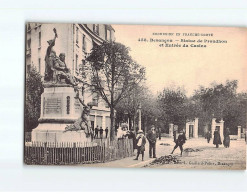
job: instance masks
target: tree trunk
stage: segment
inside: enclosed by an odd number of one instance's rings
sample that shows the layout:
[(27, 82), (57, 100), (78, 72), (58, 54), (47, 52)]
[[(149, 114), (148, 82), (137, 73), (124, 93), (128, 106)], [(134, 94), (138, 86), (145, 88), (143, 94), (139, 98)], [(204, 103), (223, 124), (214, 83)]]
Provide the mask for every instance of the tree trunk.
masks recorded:
[(136, 115), (134, 113), (133, 120), (133, 124), (134, 132), (137, 133), (136, 128), (136, 123), (135, 119)]
[(147, 130), (147, 116), (145, 116), (144, 127), (144, 133), (146, 136)]
[(132, 121), (130, 116), (128, 114), (129, 126), (130, 127), (128, 127), (130, 131), (132, 128), (132, 124), (131, 126)]
[(110, 140), (113, 141), (115, 137), (115, 122), (114, 109), (112, 106), (110, 109), (110, 115), (111, 123), (110, 136)]

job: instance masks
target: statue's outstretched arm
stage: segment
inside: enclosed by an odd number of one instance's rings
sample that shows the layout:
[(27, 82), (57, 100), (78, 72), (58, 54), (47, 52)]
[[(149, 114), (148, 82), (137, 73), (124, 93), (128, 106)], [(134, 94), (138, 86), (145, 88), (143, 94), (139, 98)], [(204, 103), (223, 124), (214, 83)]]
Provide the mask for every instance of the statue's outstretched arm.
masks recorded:
[(55, 34), (55, 36), (50, 46), (52, 48), (54, 45), (55, 47), (55, 41), (58, 36), (55, 28), (53, 30)]
[(50, 44), (47, 49), (47, 51), (46, 55), (49, 56), (51, 51), (52, 47), (55, 46), (55, 41), (58, 36), (55, 28), (53, 30), (55, 34), (55, 36), (51, 43)]

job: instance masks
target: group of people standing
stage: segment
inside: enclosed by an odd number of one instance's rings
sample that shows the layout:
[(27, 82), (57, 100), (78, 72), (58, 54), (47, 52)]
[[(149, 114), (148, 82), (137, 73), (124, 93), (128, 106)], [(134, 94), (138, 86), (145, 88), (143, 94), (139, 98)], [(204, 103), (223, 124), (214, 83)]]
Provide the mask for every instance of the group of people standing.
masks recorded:
[(103, 132), (105, 131), (105, 138), (109, 137), (108, 136), (108, 134), (109, 130), (107, 126), (105, 130), (104, 130), (101, 126), (100, 129), (98, 125), (97, 126), (95, 129), (92, 129), (91, 134), (91, 138), (93, 139), (97, 139), (98, 138), (103, 139)]
[[(135, 159), (133, 160), (138, 160), (140, 155), (141, 155), (143, 162), (144, 158), (145, 146), (148, 140), (149, 144), (149, 158), (156, 158), (156, 144), (157, 138), (161, 139), (161, 131), (159, 128), (156, 132), (154, 124), (153, 126), (152, 124), (151, 128), (145, 136), (143, 130), (139, 130), (138, 129), (136, 137), (134, 131), (131, 131), (127, 130), (127, 127), (122, 127), (122, 130), (118, 132), (118, 139), (122, 139), (124, 137), (128, 137), (129, 139), (133, 139), (134, 150), (137, 149), (137, 155)], [(183, 151), (183, 146), (187, 140), (185, 135), (185, 131), (183, 130), (179, 130), (177, 136), (177, 133), (174, 134), (174, 139), (175, 145), (171, 153), (172, 154), (179, 147), (182, 157)], [(216, 149), (217, 148), (222, 144), (220, 134), (218, 130), (217, 129), (214, 131), (214, 135), (213, 144), (216, 145)], [(223, 143), (226, 148), (229, 148), (230, 144), (230, 132), (228, 127), (224, 133), (224, 139)], [(208, 143), (209, 143), (212, 136), (211, 135), (211, 131), (209, 131), (206, 136)]]
[(137, 155), (135, 159), (133, 160), (138, 160), (140, 153), (142, 156), (142, 162), (144, 159), (144, 155), (146, 140), (147, 139), (149, 143), (149, 157), (152, 158), (156, 158), (156, 142), (158, 135), (155, 130), (155, 126), (153, 125), (152, 124), (151, 129), (147, 134), (145, 137), (143, 130), (138, 130), (136, 138), (136, 143)]
[[(229, 128), (226, 128), (225, 132), (224, 130), (224, 137), (223, 144), (226, 149), (227, 148), (231, 147), (230, 146), (230, 132)], [(219, 148), (219, 144), (220, 146), (222, 143), (220, 134), (218, 129), (215, 129), (214, 133), (213, 144), (216, 145), (216, 148)], [(210, 131), (208, 131), (206, 135), (207, 142), (210, 143), (210, 141), (212, 137), (212, 132)]]
[[(146, 140), (147, 139), (149, 143), (149, 158), (156, 158), (156, 142), (157, 138), (161, 139), (161, 133), (160, 128), (156, 133), (155, 127), (154, 125), (151, 126), (151, 130), (147, 132), (146, 138), (143, 131), (142, 130), (138, 130), (136, 138), (136, 143), (137, 155), (135, 159), (133, 160), (138, 160), (140, 153), (142, 156), (142, 162), (144, 159), (144, 155)], [(180, 131), (178, 136), (175, 140), (174, 138), (175, 145), (171, 154), (173, 154), (173, 153), (177, 147), (179, 147), (182, 155), (183, 149), (183, 144), (185, 143), (186, 139), (184, 131)]]

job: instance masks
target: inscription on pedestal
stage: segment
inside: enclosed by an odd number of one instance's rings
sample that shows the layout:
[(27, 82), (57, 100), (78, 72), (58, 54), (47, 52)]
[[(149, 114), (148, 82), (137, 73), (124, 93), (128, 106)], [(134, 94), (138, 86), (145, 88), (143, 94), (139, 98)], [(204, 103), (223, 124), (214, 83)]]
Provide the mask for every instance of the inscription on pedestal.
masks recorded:
[(45, 98), (44, 101), (44, 113), (45, 115), (56, 114), (54, 115), (60, 114), (62, 113), (61, 106), (61, 98)]

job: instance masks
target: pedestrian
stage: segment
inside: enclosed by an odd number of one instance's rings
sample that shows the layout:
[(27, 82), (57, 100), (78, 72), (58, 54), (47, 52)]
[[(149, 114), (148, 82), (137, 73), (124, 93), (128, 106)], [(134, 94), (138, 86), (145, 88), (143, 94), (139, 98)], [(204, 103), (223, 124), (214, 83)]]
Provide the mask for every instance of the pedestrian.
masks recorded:
[(161, 128), (158, 129), (158, 135), (160, 141), (161, 139)]
[(221, 145), (222, 144), (220, 135), (218, 130), (216, 128), (214, 132), (214, 137), (213, 144), (217, 146), (215, 147), (218, 148), (220, 144)]
[(226, 128), (226, 131), (224, 133), (224, 140), (223, 141), (224, 147), (229, 148), (230, 144), (230, 132), (229, 128)]
[(136, 148), (137, 149), (136, 141), (136, 137), (133, 129), (129, 130), (131, 131), (127, 131), (127, 134), (126, 134), (128, 138), (128, 139), (132, 139), (133, 145), (133, 152)]
[(123, 139), (126, 137), (127, 132), (128, 128), (127, 124), (122, 124), (121, 126), (117, 131), (117, 136), (118, 140)]
[(99, 129), (97, 124), (97, 127), (95, 129), (95, 138), (98, 138), (98, 133)]
[(106, 137), (107, 139), (108, 134), (108, 130), (109, 132), (108, 127), (106, 127), (105, 131)]
[(144, 153), (145, 149), (146, 139), (142, 130), (138, 130), (138, 133), (136, 138), (137, 142), (137, 155), (135, 159), (133, 160), (138, 160), (139, 155), (142, 154), (142, 161), (144, 161)]
[(149, 142), (149, 157), (152, 158), (152, 152), (153, 154), (153, 158), (156, 158), (156, 140), (157, 136), (155, 130), (155, 126), (153, 125), (152, 124), (151, 129), (148, 133), (147, 135), (147, 139)]
[(103, 128), (101, 126), (99, 130), (100, 134), (100, 139), (103, 139)]
[(173, 153), (177, 147), (179, 147), (181, 152), (181, 156), (182, 156), (183, 150), (183, 145), (186, 141), (186, 139), (185, 135), (183, 131), (180, 131), (178, 137), (178, 139), (176, 139), (176, 145), (174, 147), (173, 151), (170, 153), (173, 154)]
[(206, 135), (207, 142), (209, 143), (211, 139), (212, 135), (211, 136), (211, 131), (209, 130)]

